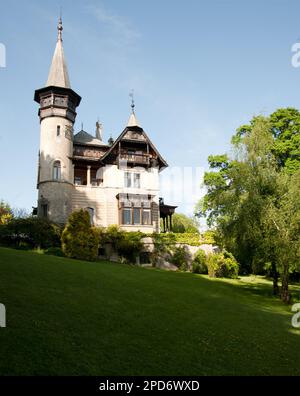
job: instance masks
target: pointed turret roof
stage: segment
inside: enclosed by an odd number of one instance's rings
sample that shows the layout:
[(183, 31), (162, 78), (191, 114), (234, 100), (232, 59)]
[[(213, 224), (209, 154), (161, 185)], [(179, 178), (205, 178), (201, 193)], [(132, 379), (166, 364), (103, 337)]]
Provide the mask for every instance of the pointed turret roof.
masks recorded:
[(131, 107), (132, 111), (129, 119), (127, 125), (127, 127), (140, 127), (140, 126), (137, 120), (135, 113), (135, 106), (134, 95), (134, 91), (132, 90), (129, 96), (130, 96), (132, 100), (131, 103)]
[(132, 111), (132, 112), (129, 119), (128, 124), (127, 122), (127, 127), (140, 127), (139, 123), (138, 122), (134, 111)]
[(67, 88), (71, 88), (67, 67), (65, 59), (63, 47), (62, 42), (62, 32), (63, 28), (61, 19), (60, 17), (57, 29), (58, 29), (58, 37), (56, 46), (49, 73), (48, 79), (45, 87), (52, 86)]

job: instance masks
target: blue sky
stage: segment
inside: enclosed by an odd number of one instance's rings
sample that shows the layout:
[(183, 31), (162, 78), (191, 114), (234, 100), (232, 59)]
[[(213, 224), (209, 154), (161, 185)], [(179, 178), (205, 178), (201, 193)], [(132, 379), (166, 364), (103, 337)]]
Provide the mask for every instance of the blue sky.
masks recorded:
[[(36, 186), (39, 133), (38, 106), (33, 100), (34, 90), (45, 84), (56, 41), (56, 27), (60, 6), (62, 6), (64, 30), (64, 46), (72, 86), (83, 98), (79, 108), (75, 130), (79, 130), (82, 121), (86, 130), (93, 133), (98, 116), (104, 126), (104, 138), (117, 137), (126, 125), (130, 110), (129, 90), (135, 89), (136, 111), (139, 121), (170, 165), (170, 171), (174, 168), (207, 168), (208, 154), (222, 153), (229, 150), (230, 137), (238, 126), (246, 122), (255, 114), (267, 114), (279, 107), (300, 107), (300, 69), (291, 66), (291, 46), (300, 40), (300, 1), (272, 0), (257, 1), (219, 0), (160, 0), (142, 1), (133, 0), (41, 1), (33, 0), (21, 1), (11, 0), (1, 4), (0, 25), (0, 42), (5, 44), (7, 52), (7, 68), (0, 68), (0, 144), (1, 150), (0, 183), (0, 197), (15, 207), (30, 208), (36, 204), (37, 193)], [(197, 188), (189, 202), (183, 202), (165, 191), (169, 203), (179, 204), (179, 210), (191, 214), (201, 180), (197, 177), (189, 177), (193, 187)], [(178, 190), (185, 188), (178, 184)], [(170, 186), (167, 180), (163, 185)]]

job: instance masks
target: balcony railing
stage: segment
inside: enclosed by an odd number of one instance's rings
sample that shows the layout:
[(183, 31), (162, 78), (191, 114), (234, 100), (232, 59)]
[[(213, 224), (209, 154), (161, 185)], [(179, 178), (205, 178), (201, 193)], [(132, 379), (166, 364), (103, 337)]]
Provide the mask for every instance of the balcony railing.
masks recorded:
[(132, 154), (120, 153), (119, 156), (119, 161), (126, 161), (129, 163), (134, 163), (138, 164), (149, 165), (150, 161), (149, 156), (144, 154)]

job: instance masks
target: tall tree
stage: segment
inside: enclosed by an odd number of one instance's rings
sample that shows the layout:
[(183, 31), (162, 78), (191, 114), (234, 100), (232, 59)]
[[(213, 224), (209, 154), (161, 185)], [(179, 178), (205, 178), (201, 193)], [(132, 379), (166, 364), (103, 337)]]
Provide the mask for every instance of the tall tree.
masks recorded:
[[(278, 290), (277, 280), (279, 271), (283, 282), (282, 293), (282, 299), (288, 301), (288, 292), (285, 287), (288, 283), (288, 272), (294, 264), (295, 254), (291, 254), (288, 259), (283, 258), (284, 249), (277, 249), (277, 247), (291, 242), (292, 230), (288, 231), (288, 236), (283, 243), (284, 223), (288, 229), (289, 225), (285, 216), (288, 211), (285, 205), (283, 190), (290, 191), (288, 186), (292, 183), (290, 174), (297, 173), (297, 167), (288, 167), (288, 158), (281, 160), (275, 144), (278, 137), (274, 136), (274, 120), (263, 117), (255, 117), (249, 125), (240, 128), (232, 139), (234, 156), (230, 158), (226, 155), (208, 157), (212, 171), (205, 174), (204, 183), (207, 189), (207, 193), (201, 203), (198, 214), (207, 216), (208, 224), (217, 227), (221, 242), (225, 245), (227, 249), (232, 251), (241, 263), (244, 270), (249, 271), (255, 262), (270, 263), (274, 282), (274, 293)], [(270, 222), (272, 217), (271, 213), (280, 220), (281, 232), (274, 230), (274, 221)]]

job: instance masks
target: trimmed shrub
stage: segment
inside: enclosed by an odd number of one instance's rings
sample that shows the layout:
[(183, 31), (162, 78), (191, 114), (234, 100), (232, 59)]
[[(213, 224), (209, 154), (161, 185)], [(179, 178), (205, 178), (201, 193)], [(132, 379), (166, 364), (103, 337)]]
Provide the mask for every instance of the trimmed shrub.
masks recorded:
[(26, 218), (14, 218), (8, 223), (0, 226), (0, 243), (1, 245), (23, 249), (35, 249), (39, 248), (46, 249), (50, 247), (60, 246), (61, 228), (55, 224), (46, 219), (31, 217)]
[(201, 249), (200, 248), (196, 254), (195, 253), (194, 259), (192, 263), (192, 272), (200, 274), (206, 274), (208, 273), (207, 262), (207, 258), (205, 252)]
[(207, 261), (208, 273), (210, 277), (223, 278), (237, 278), (238, 276), (239, 266), (236, 260), (232, 254), (225, 251), (217, 254), (209, 254)]
[(92, 261), (96, 260), (98, 252), (99, 240), (99, 236), (98, 232), (96, 228), (91, 226), (90, 221), (90, 216), (88, 211), (80, 209), (82, 210), (73, 212), (70, 216), (67, 224), (62, 234), (62, 248), (63, 252), (67, 257), (85, 260)]

